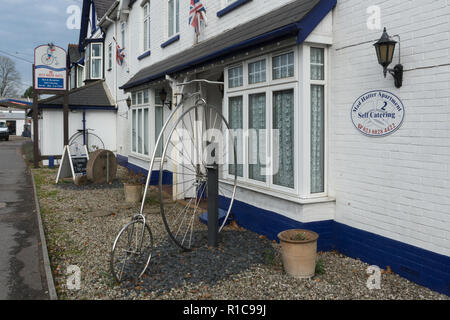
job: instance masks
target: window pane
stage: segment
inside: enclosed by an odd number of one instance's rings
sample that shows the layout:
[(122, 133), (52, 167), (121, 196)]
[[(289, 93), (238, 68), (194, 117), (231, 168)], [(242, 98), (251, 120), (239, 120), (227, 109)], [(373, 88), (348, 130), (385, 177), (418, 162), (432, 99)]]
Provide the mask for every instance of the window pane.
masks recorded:
[(252, 84), (266, 81), (266, 65), (265, 60), (261, 60), (253, 63), (249, 63), (248, 67), (249, 77), (249, 84)]
[(162, 105), (162, 102), (160, 96), (160, 92), (162, 90), (159, 90), (159, 91), (155, 90), (155, 104), (158, 105)]
[(319, 193), (324, 192), (324, 150), (325, 140), (324, 117), (324, 86), (318, 85), (312, 85), (311, 88), (311, 193)]
[(112, 69), (112, 44), (110, 44), (108, 48), (108, 68), (111, 69)]
[[(163, 108), (161, 107), (155, 107), (155, 144), (161, 132), (162, 128), (164, 124), (163, 113)], [(162, 155), (164, 141), (160, 141), (159, 145), (157, 146), (156, 155), (157, 157), (161, 157)]]
[(144, 22), (144, 50), (147, 50), (148, 48), (148, 22), (147, 18)]
[(132, 110), (132, 151), (134, 152), (138, 151), (136, 149), (136, 110)]
[(273, 80), (275, 80), (294, 76), (294, 54), (295, 53), (291, 52), (289, 53), (277, 56), (272, 58), (272, 68)]
[(176, 0), (176, 19), (175, 17), (176, 21), (176, 31), (174, 32), (178, 33), (179, 31), (179, 11), (180, 9), (179, 0)]
[(93, 59), (92, 62), (92, 77), (95, 78), (101, 78), (101, 59)]
[(228, 84), (229, 88), (231, 88), (238, 87), (243, 85), (243, 67), (241, 66), (237, 66), (239, 67), (230, 68), (228, 71)]
[(132, 93), (132, 105), (136, 105), (136, 104), (137, 100), (136, 102), (137, 94), (135, 93), (136, 92)]
[(266, 128), (266, 98), (265, 93), (259, 94), (249, 95), (249, 146), (248, 150), (249, 168), (249, 178), (252, 179), (265, 182), (266, 180), (265, 168), (266, 160), (266, 141), (265, 130), (261, 130)]
[(77, 69), (77, 77), (78, 87), (84, 86), (83, 85), (83, 80), (84, 82), (83, 75), (83, 69), (85, 68), (78, 66)]
[(145, 155), (149, 155), (149, 110), (150, 109), (146, 108), (144, 110), (144, 138), (143, 136), (144, 144), (144, 153)]
[(322, 48), (311, 48), (310, 53), (311, 51), (311, 80), (324, 80), (324, 49)]
[(138, 131), (138, 136), (137, 145), (138, 153), (142, 153), (143, 134), (142, 125), (142, 109), (138, 109), (138, 120), (137, 118), (138, 124), (137, 123)]
[(294, 97), (293, 90), (277, 91), (273, 93), (273, 129), (278, 129), (278, 139), (276, 139), (276, 135), (274, 135), (273, 147), (274, 161), (275, 162), (274, 169), (273, 183), (285, 187), (294, 188), (294, 104)]
[(143, 96), (142, 91), (141, 91), (137, 93), (137, 104), (140, 105), (143, 103)]
[(170, 38), (174, 33), (174, 0), (169, 0), (168, 3), (168, 25), (169, 29), (168, 32)]
[(92, 47), (92, 57), (101, 57), (101, 44), (93, 44)]
[[(237, 129), (243, 129), (243, 96), (237, 97), (230, 97), (228, 105), (229, 105), (228, 116), (230, 129), (234, 129), (233, 132), (235, 134), (232, 139), (234, 143), (236, 150), (236, 159), (238, 163), (234, 164), (233, 152), (229, 152), (230, 158), (229, 173), (233, 175), (235, 170), (237, 176), (243, 177), (243, 160), (242, 162), (243, 154), (243, 131)], [(235, 169), (235, 164), (237, 167)]]
[(145, 104), (149, 103), (149, 92), (148, 90), (144, 90), (143, 93), (143, 103)]

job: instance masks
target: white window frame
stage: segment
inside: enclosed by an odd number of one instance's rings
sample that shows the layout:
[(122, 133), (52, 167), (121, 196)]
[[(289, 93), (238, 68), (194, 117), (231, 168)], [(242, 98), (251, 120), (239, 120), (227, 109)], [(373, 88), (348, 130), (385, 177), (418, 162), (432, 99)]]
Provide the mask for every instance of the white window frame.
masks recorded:
[(126, 22), (121, 22), (120, 27), (121, 25), (121, 49), (125, 49), (126, 45)]
[[(130, 110), (131, 116), (129, 117), (130, 121), (131, 134), (130, 135), (130, 151), (132, 155), (138, 158), (149, 159), (151, 155), (152, 151), (151, 134), (151, 127), (152, 109), (150, 106), (150, 90), (148, 89), (138, 91), (132, 93), (132, 97), (135, 97)], [(142, 135), (141, 148), (142, 152), (140, 154), (138, 145), (139, 139), (138, 124), (139, 118), (138, 116), (139, 110), (142, 110)], [(145, 154), (145, 141), (144, 137), (145, 133), (145, 112), (146, 108), (148, 111), (148, 117), (147, 121), (149, 134), (147, 138), (147, 146), (148, 154)], [(136, 151), (133, 150), (133, 127), (136, 131)], [(148, 103), (144, 103), (144, 91), (148, 91), (147, 92), (149, 99)], [(133, 111), (136, 111), (136, 123), (133, 123), (133, 119), (132, 115)], [(138, 96), (141, 96), (141, 103), (138, 103)]]
[[(245, 133), (248, 128), (249, 122), (249, 95), (253, 94), (262, 93), (266, 93), (266, 122), (267, 138), (266, 151), (273, 155), (273, 150), (272, 137), (269, 130), (273, 127), (272, 123), (273, 119), (272, 115), (273, 111), (273, 93), (277, 91), (289, 90), (293, 90), (294, 100), (294, 142), (298, 141), (299, 133), (299, 113), (298, 109), (299, 93), (299, 83), (297, 67), (295, 64), (299, 62), (299, 55), (297, 47), (295, 47), (265, 55), (259, 56), (242, 62), (231, 65), (226, 68), (224, 74), (225, 90), (223, 114), (227, 120), (229, 108), (228, 99), (232, 97), (243, 96), (243, 129)], [(272, 191), (297, 197), (300, 196), (301, 189), (300, 184), (302, 173), (299, 164), (299, 147), (298, 143), (294, 143), (294, 174), (296, 178), (294, 180), (294, 188), (290, 188), (274, 184), (272, 174), (266, 176), (266, 182), (257, 181), (249, 178), (248, 150), (249, 142), (248, 136), (244, 135), (243, 148), (243, 159), (244, 163), (243, 170), (243, 177), (237, 177), (239, 185), (246, 186), (259, 190)], [(282, 79), (272, 80), (272, 57), (289, 52), (294, 52), (294, 76)], [(250, 85), (248, 82), (248, 64), (263, 59), (266, 61), (266, 81)], [(228, 88), (228, 70), (243, 64), (243, 86), (235, 88)], [(228, 168), (224, 168), (223, 177), (227, 180), (231, 180), (235, 177), (228, 174)]]
[(112, 69), (113, 63), (112, 59), (113, 61), (113, 47), (112, 43), (109, 43), (108, 48), (108, 71), (111, 71)]
[[(77, 71), (77, 88), (80, 87), (82, 87), (84, 84), (85, 75), (84, 68), (85, 70), (84, 66), (80, 65), (77, 65), (76, 69)], [(80, 76), (81, 74), (81, 78)]]
[[(180, 22), (180, 12), (177, 11), (180, 10), (181, 12), (181, 4), (182, 2), (180, 0), (166, 0), (167, 12), (166, 18), (167, 28), (167, 38), (169, 39), (179, 34), (181, 30), (177, 29), (177, 17), (178, 19), (178, 27), (179, 29), (181, 25)], [(174, 14), (173, 19), (173, 34), (170, 34), (170, 29), (169, 16), (170, 12), (169, 8), (170, 6), (169, 1), (173, 1), (174, 5), (174, 9), (173, 14)], [(179, 5), (177, 9), (177, 1), (178, 1)]]
[[(145, 89), (138, 91), (132, 92), (132, 105), (130, 109), (130, 117), (129, 115), (131, 132), (130, 137), (130, 152), (133, 157), (143, 160), (148, 161), (150, 160), (154, 150), (156, 146), (156, 140), (159, 136), (156, 136), (156, 112), (155, 114), (156, 107), (161, 107), (163, 112), (163, 124), (167, 118), (167, 114), (163, 105), (156, 104), (155, 100), (155, 96), (157, 90), (151, 89)], [(133, 110), (136, 110), (136, 121), (138, 121), (138, 109), (142, 109), (143, 118), (142, 119), (142, 125), (143, 135), (145, 132), (145, 120), (144, 122), (145, 113), (144, 109), (148, 109), (148, 133), (148, 147), (149, 155), (145, 154), (144, 138), (142, 140), (142, 153), (138, 153), (138, 129), (137, 124), (135, 124), (136, 132), (136, 151), (133, 151), (133, 138), (132, 129), (133, 131), (132, 114)], [(149, 99), (147, 103), (144, 103), (144, 92), (147, 91)], [(138, 96), (142, 94), (142, 103), (138, 105)], [(160, 157), (156, 157), (156, 161), (160, 161)]]
[[(151, 44), (151, 17), (150, 6), (150, 2), (146, 2), (143, 7), (143, 21), (142, 25), (143, 31), (143, 52), (150, 50)], [(147, 30), (145, 30), (145, 22), (147, 22)], [(147, 31), (147, 39), (145, 36), (145, 31)]]
[[(322, 198), (327, 196), (329, 191), (328, 186), (328, 164), (329, 154), (328, 150), (329, 146), (328, 137), (328, 113), (329, 67), (329, 55), (328, 48), (325, 44), (305, 43), (303, 46), (303, 61), (304, 70), (303, 74), (304, 90), (304, 98), (303, 103), (305, 107), (305, 133), (307, 133), (307, 139), (304, 139), (305, 147), (305, 159), (309, 159), (304, 164), (305, 179), (304, 180), (304, 188), (309, 198)], [(312, 85), (320, 85), (324, 86), (324, 134), (325, 138), (324, 145), (324, 192), (320, 193), (311, 193), (311, 91), (310, 89)], [(311, 56), (310, 47), (324, 49), (324, 80), (311, 80)]]
[[(88, 54), (86, 57), (85, 62), (86, 66), (88, 63), (90, 67), (84, 70), (90, 69), (88, 70), (90, 74), (87, 77), (85, 71), (85, 77), (83, 78), (90, 80), (94, 80), (103, 79), (103, 61), (104, 53), (103, 49), (104, 49), (103, 43), (99, 42), (94, 42), (89, 44), (88, 43), (89, 51), (88, 49)], [(100, 73), (99, 77), (93, 77), (93, 61), (95, 60), (100, 60)], [(91, 54), (93, 54), (92, 46), (94, 45), (99, 45), (100, 47), (100, 56), (95, 57)]]
[[(225, 88), (223, 111), (224, 116), (228, 120), (229, 104), (229, 98), (243, 95), (243, 130), (248, 129), (248, 112), (249, 94), (261, 92), (266, 92), (266, 121), (268, 130), (273, 127), (273, 92), (294, 89), (294, 142), (294, 172), (295, 176), (293, 189), (273, 184), (273, 175), (268, 176), (265, 184), (248, 178), (248, 137), (244, 136), (243, 147), (243, 158), (244, 162), (243, 171), (243, 177), (237, 177), (239, 186), (277, 197), (281, 196), (299, 202), (327, 198), (329, 190), (328, 185), (328, 160), (329, 156), (328, 149), (328, 106), (329, 88), (328, 84), (329, 78), (329, 54), (327, 45), (321, 44), (311, 44), (305, 43), (300, 46), (288, 48), (280, 51), (260, 56), (241, 62), (233, 64), (225, 68), (224, 76)], [(311, 85), (324, 85), (324, 91), (324, 192), (312, 194), (311, 189)], [(272, 80), (272, 57), (294, 51), (294, 77)], [(324, 49), (324, 80), (311, 80), (311, 74), (310, 65), (311, 61), (310, 52), (310, 47), (320, 48)], [(252, 85), (248, 85), (248, 64), (266, 58), (266, 82)], [(243, 63), (244, 85), (238, 88), (228, 88), (228, 68), (234, 67)], [(221, 181), (229, 184), (235, 176), (228, 175), (228, 165), (224, 170)], [(268, 152), (273, 155), (273, 146), (270, 139)]]

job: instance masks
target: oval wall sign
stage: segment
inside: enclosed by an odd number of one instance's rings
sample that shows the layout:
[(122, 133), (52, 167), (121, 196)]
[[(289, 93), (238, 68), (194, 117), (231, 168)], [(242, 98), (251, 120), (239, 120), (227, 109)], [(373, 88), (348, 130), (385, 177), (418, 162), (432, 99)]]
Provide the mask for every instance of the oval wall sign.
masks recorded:
[(351, 109), (351, 117), (354, 125), (358, 131), (365, 135), (377, 137), (389, 135), (399, 129), (403, 122), (404, 118), (404, 107), (402, 102), (398, 97), (391, 93), (383, 90), (376, 90), (365, 93), (356, 100)]

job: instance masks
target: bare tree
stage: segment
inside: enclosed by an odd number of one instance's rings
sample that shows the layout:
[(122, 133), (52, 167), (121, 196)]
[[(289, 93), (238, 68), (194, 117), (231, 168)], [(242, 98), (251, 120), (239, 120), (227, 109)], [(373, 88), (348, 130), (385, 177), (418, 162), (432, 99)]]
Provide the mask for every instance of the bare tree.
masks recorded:
[(15, 62), (9, 58), (4, 56), (0, 56), (0, 96), (5, 97), (9, 96), (12, 97), (18, 95), (18, 89), (20, 85), (20, 74), (16, 69)]

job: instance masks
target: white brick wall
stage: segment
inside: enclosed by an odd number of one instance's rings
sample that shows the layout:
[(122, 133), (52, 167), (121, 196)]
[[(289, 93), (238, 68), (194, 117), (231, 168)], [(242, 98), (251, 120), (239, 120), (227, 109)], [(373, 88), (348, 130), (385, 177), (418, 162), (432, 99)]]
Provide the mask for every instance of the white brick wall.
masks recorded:
[[(113, 55), (113, 69), (105, 72), (105, 77), (108, 87), (111, 88), (111, 93), (118, 102), (117, 133), (117, 149), (119, 154), (127, 156), (130, 152), (130, 123), (125, 114), (128, 109), (125, 102), (127, 96), (121, 89), (114, 90), (123, 85), (135, 74), (142, 69), (190, 47), (194, 45), (194, 30), (188, 23), (190, 1), (180, 1), (180, 40), (162, 49), (161, 44), (168, 40), (167, 33), (167, 0), (152, 1), (151, 3), (151, 55), (141, 60), (136, 59), (143, 53), (143, 11), (139, 0), (135, 2), (127, 19), (127, 41), (125, 49), (125, 63), (122, 67), (118, 66), (115, 60), (115, 47), (113, 36), (121, 43), (120, 24), (116, 22), (116, 30), (112, 24), (106, 29), (105, 48), (105, 56), (107, 60), (107, 50), (109, 43), (113, 43), (114, 50)], [(219, 18), (217, 14), (225, 5), (225, 1), (219, 0), (204, 0), (203, 2), (207, 10), (208, 26), (202, 32), (199, 41), (213, 37), (240, 24), (244, 23), (292, 1), (293, 0), (254, 0)]]
[[(450, 255), (450, 68), (450, 2), (446, 0), (411, 1), (407, 0), (375, 1), (339, 0), (333, 14), (333, 29), (334, 43), (330, 51), (332, 63), (330, 114), (330, 166), (332, 189), (336, 197), (336, 221), (445, 255)], [(349, 115), (352, 104), (361, 94), (378, 88), (392, 92), (403, 101), (405, 108), (405, 119), (401, 128), (392, 135), (381, 138), (370, 138), (362, 135), (354, 127)], [(384, 79), (372, 44), (381, 36), (382, 30), (369, 30), (365, 22), (369, 16), (366, 11), (372, 4), (381, 7), (381, 24), (391, 36), (397, 34), (401, 35), (401, 61), (405, 69), (403, 87), (395, 89), (393, 78), (389, 75)], [(394, 59), (392, 67), (398, 62), (398, 47)]]

